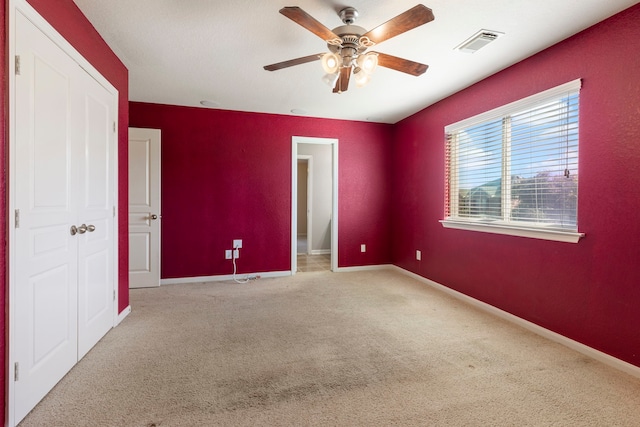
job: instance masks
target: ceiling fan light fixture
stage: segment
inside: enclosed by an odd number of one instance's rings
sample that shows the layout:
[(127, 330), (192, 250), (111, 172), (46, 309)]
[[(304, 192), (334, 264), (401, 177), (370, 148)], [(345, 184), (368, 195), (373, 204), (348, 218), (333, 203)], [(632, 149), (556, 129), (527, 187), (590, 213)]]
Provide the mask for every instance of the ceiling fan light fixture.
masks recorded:
[(322, 78), (322, 81), (331, 87), (335, 87), (335, 85), (339, 77), (339, 72), (335, 72), (337, 73), (329, 73), (325, 74)]
[(337, 73), (342, 63), (341, 57), (332, 52), (328, 52), (323, 55), (321, 60), (324, 71), (328, 74), (332, 74)]
[(368, 74), (372, 74), (378, 64), (378, 54), (371, 52), (370, 53), (359, 55), (357, 59), (357, 63), (358, 67)]
[(366, 85), (370, 80), (370, 75), (361, 68), (360, 67), (356, 67), (353, 72), (354, 79), (357, 87), (362, 87)]
[(333, 86), (332, 93), (341, 93), (347, 90), (351, 76), (359, 86), (365, 85), (378, 65), (386, 68), (416, 76), (423, 74), (427, 70), (427, 65), (381, 53), (371, 52), (364, 54), (368, 48), (434, 20), (433, 11), (423, 5), (419, 4), (371, 30), (367, 30), (354, 24), (358, 14), (357, 10), (351, 7), (342, 9), (339, 14), (345, 25), (330, 30), (298, 6), (284, 7), (278, 12), (311, 32), (326, 42), (329, 52), (316, 54), (268, 65), (263, 67), (266, 71), (273, 71), (313, 61), (320, 60), (326, 74), (321, 79), (326, 83)]

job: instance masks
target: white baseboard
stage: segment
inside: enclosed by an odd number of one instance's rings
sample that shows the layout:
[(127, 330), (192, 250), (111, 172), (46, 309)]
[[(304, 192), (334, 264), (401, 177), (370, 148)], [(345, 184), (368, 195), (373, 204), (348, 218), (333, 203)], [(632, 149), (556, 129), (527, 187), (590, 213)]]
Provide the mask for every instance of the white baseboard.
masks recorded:
[(336, 272), (353, 272), (370, 271), (381, 270), (392, 269), (396, 267), (390, 264), (380, 264), (378, 265), (357, 266), (347, 267), (338, 267)]
[(123, 311), (119, 313), (116, 319), (116, 324), (113, 326), (116, 326), (120, 324), (131, 312), (131, 307), (129, 304)]
[(634, 365), (600, 351), (526, 320), (481, 301), (416, 274), (402, 268), (395, 266), (391, 266), (391, 268), (456, 298), (473, 306), (524, 328), (545, 338), (563, 345), (582, 354), (635, 377), (640, 378), (640, 367)]
[(317, 250), (313, 250), (311, 251), (311, 255), (320, 255), (331, 254), (331, 249), (319, 249)]
[[(231, 281), (234, 279), (233, 275), (216, 275), (214, 276), (203, 276), (180, 278), (161, 279), (160, 284), (162, 285), (195, 283), (221, 281)], [(248, 273), (237, 274), (236, 277), (239, 281), (251, 276), (260, 276), (260, 278), (269, 278), (290, 276), (292, 275), (291, 271), (278, 271), (274, 272)]]

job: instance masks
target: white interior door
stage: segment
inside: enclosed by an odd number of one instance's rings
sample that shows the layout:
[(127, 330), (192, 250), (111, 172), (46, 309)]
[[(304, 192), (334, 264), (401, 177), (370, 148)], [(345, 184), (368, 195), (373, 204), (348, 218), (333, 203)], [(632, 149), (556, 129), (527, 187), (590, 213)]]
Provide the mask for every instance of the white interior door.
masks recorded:
[(160, 285), (160, 222), (161, 218), (160, 205), (160, 157), (161, 131), (156, 129), (129, 128), (129, 278), (130, 288), (153, 287)]
[[(113, 324), (114, 261), (114, 161), (115, 139), (113, 125), (116, 112), (116, 98), (91, 77), (71, 58), (22, 14), (17, 11), (15, 21), (15, 52), (20, 58), (20, 68), (15, 77), (14, 132), (11, 183), (15, 220), (10, 254), (12, 269), (10, 312), (12, 316), (10, 358), (13, 363), (12, 370), (10, 422), (17, 423), (34, 407)], [(95, 225), (94, 232), (72, 233), (72, 227), (82, 230), (82, 223)]]

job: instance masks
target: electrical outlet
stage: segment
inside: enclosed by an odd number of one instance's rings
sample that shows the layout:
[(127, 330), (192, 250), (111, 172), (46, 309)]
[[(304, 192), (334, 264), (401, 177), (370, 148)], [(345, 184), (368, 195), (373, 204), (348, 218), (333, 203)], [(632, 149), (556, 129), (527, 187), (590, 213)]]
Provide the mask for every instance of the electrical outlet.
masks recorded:
[(242, 243), (242, 239), (234, 239), (233, 242), (233, 247), (234, 249), (238, 249), (243, 247)]
[(232, 259), (232, 250), (225, 250), (225, 259)]
[(233, 252), (233, 258), (238, 259), (239, 257), (239, 251), (238, 249), (234, 249)]
[(362, 253), (366, 252), (366, 244), (361, 244), (361, 249), (360, 247)]
[(416, 250), (416, 260), (420, 261), (421, 259), (421, 252), (420, 250)]

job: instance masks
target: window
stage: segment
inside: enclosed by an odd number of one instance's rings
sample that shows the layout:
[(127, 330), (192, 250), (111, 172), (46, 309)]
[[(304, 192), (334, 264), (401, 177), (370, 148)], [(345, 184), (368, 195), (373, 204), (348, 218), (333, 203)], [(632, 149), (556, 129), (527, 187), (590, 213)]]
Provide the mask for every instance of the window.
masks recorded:
[(575, 242), (584, 235), (578, 232), (577, 202), (578, 198), (578, 133), (580, 79), (546, 91), (446, 127), (446, 175), (445, 218), (442, 222), (445, 227)]

